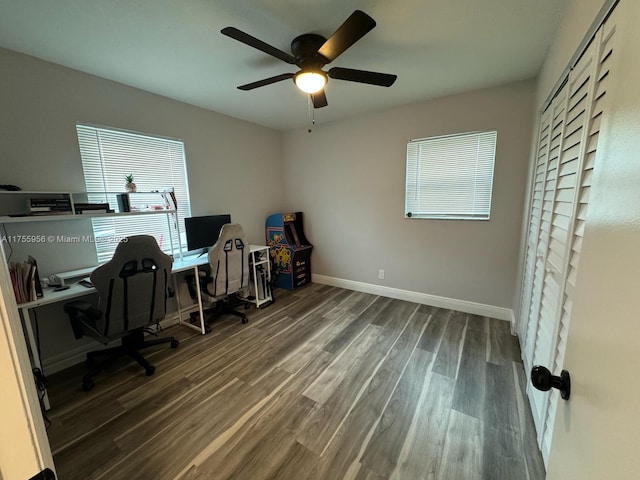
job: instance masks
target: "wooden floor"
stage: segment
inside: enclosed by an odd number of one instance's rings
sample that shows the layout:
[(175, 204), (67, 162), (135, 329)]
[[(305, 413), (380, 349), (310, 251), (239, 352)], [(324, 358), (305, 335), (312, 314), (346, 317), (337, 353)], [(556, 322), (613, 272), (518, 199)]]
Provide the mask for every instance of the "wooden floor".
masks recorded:
[(157, 368), (155, 376), (147, 378), (139, 366), (126, 364), (96, 378), (96, 388), (87, 394), (79, 389), (83, 368), (74, 368), (50, 377), (51, 409), (48, 413), (52, 424), (48, 430), (60, 480), (117, 479), (189, 480), (202, 479), (368, 479), (466, 479), (543, 480), (545, 471), (536, 444), (530, 410), (523, 392), (526, 382), (516, 338), (510, 335), (507, 322), (331, 287), (313, 284), (293, 292), (279, 291), (275, 303), (260, 310), (251, 309), (248, 326), (231, 317), (215, 324), (215, 330), (204, 337), (178, 325), (163, 332), (180, 337), (181, 345), (175, 350), (163, 346), (145, 355)]

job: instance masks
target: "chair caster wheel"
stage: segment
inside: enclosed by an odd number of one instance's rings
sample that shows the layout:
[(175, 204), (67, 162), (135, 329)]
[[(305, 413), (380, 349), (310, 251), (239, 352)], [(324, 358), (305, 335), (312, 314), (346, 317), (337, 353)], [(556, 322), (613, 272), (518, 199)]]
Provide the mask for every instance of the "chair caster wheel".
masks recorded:
[(145, 368), (145, 372), (147, 376), (151, 376), (154, 375), (155, 371), (155, 366), (150, 366)]
[(245, 324), (249, 323), (248, 322), (248, 319), (246, 318), (242, 318), (242, 322), (240, 323)]
[(87, 392), (93, 389), (95, 384), (94, 383), (93, 381), (89, 380), (84, 380), (82, 384), (82, 390), (86, 392)]
[(249, 304), (245, 304), (244, 307), (245, 310), (249, 310), (251, 307), (251, 305)]
[(179, 344), (179, 341), (174, 339), (170, 342), (171, 349), (172, 348), (177, 348)]

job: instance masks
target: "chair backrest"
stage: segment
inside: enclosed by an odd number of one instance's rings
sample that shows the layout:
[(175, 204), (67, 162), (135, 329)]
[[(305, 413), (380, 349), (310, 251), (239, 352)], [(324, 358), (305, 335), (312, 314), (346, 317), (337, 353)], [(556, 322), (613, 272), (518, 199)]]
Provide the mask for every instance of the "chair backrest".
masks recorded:
[(147, 235), (137, 235), (125, 238), (119, 243), (111, 260), (92, 272), (91, 280), (99, 295), (98, 307), (104, 315), (96, 322), (96, 327), (103, 336), (115, 338), (129, 331), (146, 326), (165, 317), (169, 282), (172, 265), (172, 258), (161, 251), (154, 237)]
[(208, 256), (213, 283), (208, 290), (213, 293), (214, 297), (221, 297), (249, 289), (249, 247), (242, 225), (231, 223), (223, 225), (217, 242), (209, 249)]

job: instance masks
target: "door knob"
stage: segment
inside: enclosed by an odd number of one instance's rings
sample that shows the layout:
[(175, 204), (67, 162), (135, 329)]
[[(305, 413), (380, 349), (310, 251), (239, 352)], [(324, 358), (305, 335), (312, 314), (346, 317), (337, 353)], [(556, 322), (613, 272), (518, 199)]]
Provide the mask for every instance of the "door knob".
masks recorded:
[(50, 468), (46, 468), (34, 476), (29, 479), (30, 480), (56, 480), (56, 477), (54, 473)]
[(535, 388), (541, 391), (547, 391), (553, 388), (559, 389), (562, 399), (568, 400), (570, 396), (571, 388), (570, 373), (566, 370), (562, 370), (561, 375), (557, 376), (552, 375), (550, 371), (545, 366), (535, 365), (531, 371), (531, 382)]

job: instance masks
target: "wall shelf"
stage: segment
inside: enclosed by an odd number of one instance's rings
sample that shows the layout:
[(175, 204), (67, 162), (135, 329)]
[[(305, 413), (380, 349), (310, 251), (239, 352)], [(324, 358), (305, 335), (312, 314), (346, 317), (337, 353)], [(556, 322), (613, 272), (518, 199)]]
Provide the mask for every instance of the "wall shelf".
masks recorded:
[[(168, 191), (138, 192), (79, 192), (27, 191), (8, 191), (0, 190), (0, 224), (22, 224), (97, 219), (121, 217), (131, 217), (143, 215), (165, 215), (167, 222), (167, 231), (177, 233), (177, 245), (174, 245), (174, 235), (169, 233), (170, 251), (182, 259), (183, 253), (179, 227), (172, 214), (177, 214), (176, 206), (172, 193)], [(100, 211), (93, 211), (85, 204), (108, 204)], [(52, 213), (47, 212), (46, 209), (52, 209)], [(33, 209), (38, 209), (37, 213), (33, 213)]]
[(54, 221), (80, 220), (94, 218), (118, 217), (142, 215), (165, 214), (176, 213), (176, 210), (156, 210), (129, 212), (97, 213), (67, 214), (41, 215), (28, 215), (15, 217), (7, 216), (0, 216), (0, 223), (20, 223), (31, 222)]
[[(116, 198), (124, 192), (83, 192), (79, 193), (65, 192), (21, 191), (0, 191), (0, 223), (18, 223), (51, 221), (74, 220), (120, 216), (150, 215), (157, 214), (169, 214), (176, 213), (176, 208), (166, 208), (166, 205), (172, 205), (173, 203), (168, 192), (161, 191), (157, 192), (132, 192), (128, 194), (131, 201), (131, 211), (120, 211)], [(68, 202), (70, 210), (64, 213), (39, 213), (35, 214), (30, 211), (32, 199)], [(108, 203), (113, 212), (103, 212), (89, 213), (85, 209), (85, 213), (75, 213), (77, 203), (100, 203), (102, 202)], [(157, 206), (164, 206), (158, 209)]]

